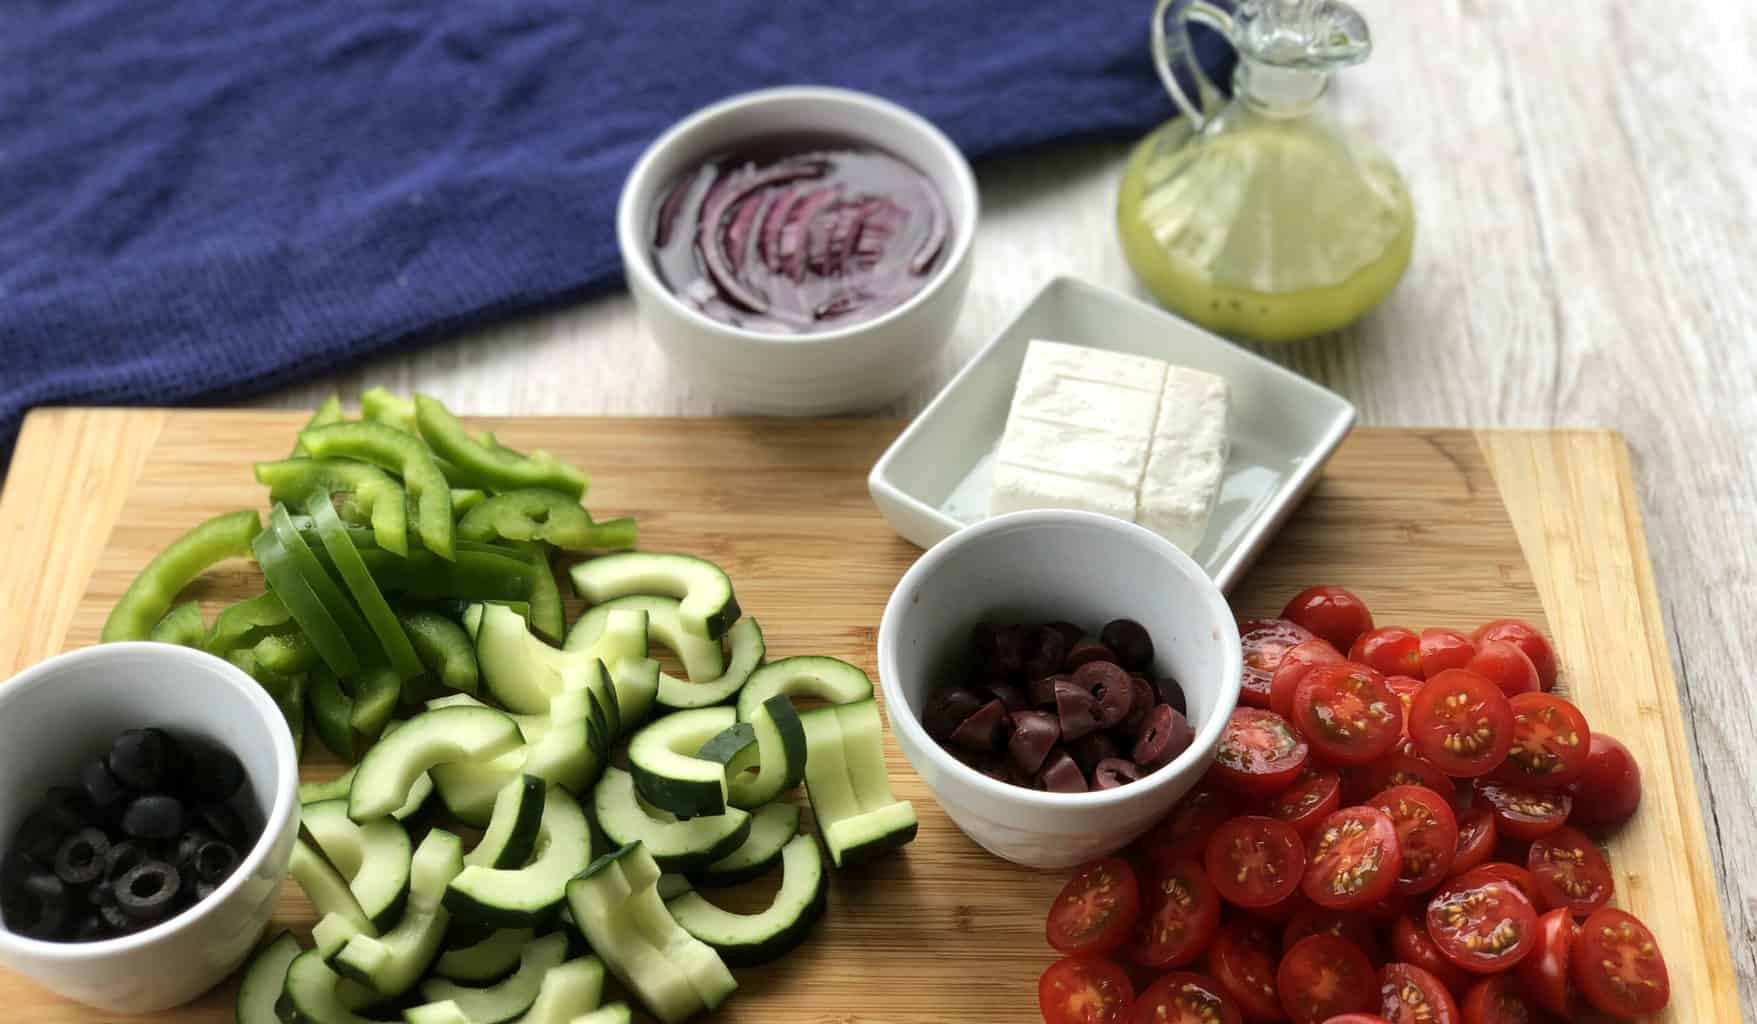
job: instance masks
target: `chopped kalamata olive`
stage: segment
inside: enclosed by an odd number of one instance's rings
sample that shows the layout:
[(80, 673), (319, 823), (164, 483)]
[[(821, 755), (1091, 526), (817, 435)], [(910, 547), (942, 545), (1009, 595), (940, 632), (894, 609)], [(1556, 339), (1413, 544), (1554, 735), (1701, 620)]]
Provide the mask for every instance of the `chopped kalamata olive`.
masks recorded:
[(992, 751), (1000, 745), (1007, 716), (1004, 704), (997, 699), (988, 702), (964, 719), (951, 734), (950, 741), (972, 751)]
[(1088, 791), (1086, 781), (1078, 766), (1065, 751), (1056, 751), (1050, 757), (1038, 776), (1038, 784), (1042, 789), (1052, 792), (1075, 793)]
[(1099, 763), (1107, 759), (1122, 756), (1122, 751), (1107, 732), (1095, 732), (1068, 746), (1069, 752), (1084, 774), (1090, 776)]
[(1097, 699), (1087, 690), (1071, 680), (1055, 684), (1056, 707), (1063, 739), (1069, 742), (1077, 740), (1099, 729), (1099, 708)]
[(1071, 677), (1064, 675), (1052, 675), (1031, 681), (1027, 686), (1027, 696), (1032, 706), (1042, 709), (1054, 708), (1055, 703), (1055, 690), (1057, 682), (1071, 682)]
[(1116, 619), (1106, 624), (1100, 634), (1100, 641), (1115, 652), (1120, 664), (1129, 670), (1144, 670), (1150, 667), (1154, 656), (1154, 646), (1147, 630), (1139, 623), (1130, 619)]
[(123, 832), (131, 837), (139, 839), (169, 839), (182, 830), (184, 814), (183, 804), (175, 798), (164, 794), (149, 794), (138, 797), (129, 804), (123, 813), (121, 824)]
[(1008, 678), (1022, 674), (1028, 638), (1028, 627), (1013, 625), (1000, 627), (997, 637), (994, 654), (990, 667)]
[(1030, 707), (1027, 697), (1023, 689), (1016, 685), (997, 683), (987, 686), (989, 694), (995, 699), (1000, 700), (1009, 713), (1026, 709)]
[(930, 702), (923, 718), (923, 725), (930, 735), (942, 743), (947, 742), (960, 724), (986, 702), (982, 696), (975, 691), (964, 687), (953, 687), (942, 691)]
[(1129, 714), (1119, 726), (1123, 733), (1130, 737), (1136, 736), (1142, 723), (1155, 704), (1159, 702), (1159, 697), (1151, 681), (1139, 674), (1130, 674), (1134, 700)]
[(1085, 632), (1079, 626), (1064, 620), (1060, 620), (1047, 625), (1061, 634), (1065, 642), (1065, 649), (1071, 649), (1085, 638)]
[(987, 662), (995, 659), (998, 640), (999, 627), (987, 622), (978, 622), (971, 630), (969, 636), (969, 648), (978, 661)]
[(1098, 763), (1092, 772), (1093, 788), (1101, 790), (1114, 788), (1138, 780), (1142, 775), (1140, 768), (1132, 762), (1119, 758), (1108, 758)]
[(1085, 664), (1096, 662), (1117, 663), (1116, 655), (1103, 643), (1087, 640), (1074, 645), (1069, 651), (1064, 660), (1064, 670), (1071, 672)]
[(1031, 630), (1028, 650), (1023, 661), (1022, 668), (1028, 680), (1034, 680), (1055, 674), (1060, 669), (1070, 644), (1055, 627), (1046, 626)]
[(1134, 704), (1133, 682), (1127, 672), (1113, 663), (1094, 661), (1081, 666), (1072, 673), (1072, 681), (1092, 694), (1098, 703), (1098, 728), (1105, 729), (1114, 727), (1127, 718)]
[(127, 796), (127, 788), (110, 771), (103, 757), (91, 759), (81, 770), (81, 785), (86, 797), (94, 807), (101, 811), (107, 810), (115, 806)]
[(67, 838), (59, 847), (55, 858), (54, 869), (56, 876), (64, 883), (71, 886), (85, 885), (99, 878), (105, 871), (105, 859), (111, 844), (102, 829), (89, 827), (80, 830)]
[(1147, 717), (1132, 752), (1132, 759), (1146, 772), (1150, 772), (1170, 762), (1188, 748), (1193, 739), (1193, 733), (1184, 716), (1168, 705), (1162, 704), (1156, 706)]
[(1013, 764), (1021, 774), (1029, 776), (1037, 772), (1052, 749), (1061, 737), (1057, 717), (1043, 711), (1021, 710), (1011, 714), (1012, 733), (1008, 741), (1008, 751)]
[(164, 776), (169, 753), (168, 735), (157, 729), (134, 729), (120, 734), (112, 744), (107, 760), (108, 767), (114, 776), (128, 787), (138, 792), (149, 791), (158, 788)]
[(1188, 715), (1188, 710), (1184, 694), (1179, 683), (1171, 677), (1162, 677), (1157, 682), (1160, 700), (1169, 705), (1183, 715)]
[(127, 915), (138, 920), (153, 920), (165, 915), (182, 884), (181, 876), (174, 866), (163, 861), (147, 860), (137, 865), (115, 882), (116, 903)]

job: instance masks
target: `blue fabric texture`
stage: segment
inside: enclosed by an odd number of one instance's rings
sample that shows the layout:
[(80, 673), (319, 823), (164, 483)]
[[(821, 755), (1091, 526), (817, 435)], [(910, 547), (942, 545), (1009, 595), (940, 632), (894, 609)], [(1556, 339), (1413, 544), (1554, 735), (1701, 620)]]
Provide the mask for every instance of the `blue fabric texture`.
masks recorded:
[[(25, 410), (43, 404), (165, 404), (235, 398), (524, 309), (589, 295), (621, 282), (612, 219), (622, 179), (644, 146), (676, 118), (729, 93), (781, 83), (825, 83), (867, 90), (920, 111), (974, 157), (1067, 138), (1137, 134), (1173, 113), (1147, 58), (1148, 0), (841, 0), (635, 0), (356, 2), (325, 0), (11, 0), (0, 7), (0, 401), (0, 467), (8, 457)], [(1210, 47), (1204, 62), (1218, 66), (1222, 48)]]

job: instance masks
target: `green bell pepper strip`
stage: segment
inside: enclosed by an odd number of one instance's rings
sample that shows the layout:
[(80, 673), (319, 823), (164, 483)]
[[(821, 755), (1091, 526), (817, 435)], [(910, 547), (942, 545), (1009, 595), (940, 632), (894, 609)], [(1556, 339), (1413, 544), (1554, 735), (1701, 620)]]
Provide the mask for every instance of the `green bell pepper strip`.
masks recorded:
[(482, 504), (488, 497), (485, 491), (477, 489), (468, 489), (452, 488), (451, 493), (454, 515), (461, 517)]
[(223, 658), (236, 649), (248, 649), (265, 636), (297, 632), (299, 627), (277, 595), (270, 591), (235, 603), (221, 610), (203, 644), (207, 652)]
[(321, 491), (312, 493), (305, 506), (314, 523), (323, 547), (383, 648), (392, 667), (400, 678), (407, 679), (419, 674), (423, 666), (401, 625), (370, 574), (346, 528), (339, 518), (329, 495)]
[(312, 589), (274, 530), (259, 533), (254, 543), (255, 552), (269, 586), (278, 597), (331, 670), (345, 675), (358, 671), (361, 663), (341, 628)]
[(380, 386), (374, 386), (361, 394), (361, 411), (364, 419), (386, 425), (410, 434), (418, 434), (415, 405), (411, 401)]
[[(314, 412), (302, 429), (309, 429), (343, 421), (345, 417), (339, 396), (332, 393)], [(296, 441), (289, 458), (304, 457), (307, 453), (301, 442)]]
[(588, 479), (584, 472), (541, 451), (524, 456), (495, 444), (491, 446), (471, 436), (463, 425), (442, 403), (426, 395), (416, 394), (414, 399), (420, 433), (438, 456), (451, 464), (457, 475), (454, 480), (465, 485), (500, 492), (529, 487), (543, 487), (561, 491), (578, 500), (587, 491)]
[(398, 614), (399, 621), (411, 641), (428, 675), (450, 690), (473, 694), (478, 690), (479, 672), (474, 645), (465, 631), (458, 623), (435, 612), (420, 610), (406, 610)]
[(330, 751), (343, 760), (352, 763), (358, 758), (351, 722), (354, 706), (354, 700), (345, 693), (337, 676), (326, 668), (321, 666), (309, 673), (308, 698), (311, 721), (319, 738)]
[(161, 618), (149, 633), (148, 639), (156, 642), (172, 644), (200, 649), (206, 636), (207, 628), (198, 602), (191, 600), (178, 605)]
[(270, 510), (269, 527), (291, 557), (292, 563), (310, 589), (340, 628), (349, 645), (363, 664), (381, 662), (381, 645), (359, 611), (295, 527), (285, 506), (278, 503)]
[(301, 632), (293, 632), (283, 635), (271, 635), (263, 637), (250, 649), (257, 661), (264, 669), (283, 675), (306, 672), (321, 664), (317, 651)]
[(226, 659), (258, 682), (275, 702), (291, 732), (296, 758), (302, 754), (305, 719), (307, 677), (303, 674), (281, 675), (265, 670), (256, 660), (251, 651), (239, 649), (227, 653)]
[(579, 552), (604, 549), (635, 547), (637, 525), (631, 517), (596, 523), (576, 500), (561, 492), (544, 488), (522, 488), (497, 494), (463, 516), (458, 525), (458, 536), (475, 541), (488, 541), (497, 538), (513, 541), (539, 541), (564, 550)]
[(407, 559), (380, 550), (363, 548), (359, 554), (382, 589), (417, 599), (508, 600), (520, 601), (529, 600), (534, 584), (534, 576), (530, 562), (522, 557), (482, 551), (458, 550), (455, 561), (447, 562), (425, 551), (413, 551)]
[(450, 498), (450, 486), (427, 447), (420, 439), (383, 424), (366, 422), (348, 422), (303, 431), (299, 438), (317, 458), (351, 458), (400, 473), (405, 488), (419, 510), (415, 525), (424, 545), (438, 556), (449, 559), (453, 556), (453, 515)]
[(533, 587), (527, 598), (529, 605), (528, 623), (535, 632), (554, 643), (561, 644), (566, 628), (564, 610), (559, 588), (546, 550), (540, 544), (525, 542), (515, 545), (525, 552)]
[(270, 500), (284, 503), (304, 501), (314, 491), (347, 492), (353, 502), (370, 520), (378, 546), (401, 555), (408, 554), (406, 495), (403, 485), (383, 470), (368, 464), (337, 459), (291, 459), (255, 465), (256, 480), (270, 488)]
[(147, 639), (155, 625), (166, 616), (179, 593), (206, 570), (227, 559), (251, 557), (251, 542), (262, 530), (260, 518), (254, 510), (244, 510), (215, 516), (180, 536), (150, 561), (129, 586), (108, 617), (101, 634), (101, 642)]
[(353, 707), (349, 723), (358, 743), (358, 749), (363, 751), (378, 739), (395, 712), (402, 689), (402, 682), (394, 671), (385, 665), (367, 669), (353, 680)]

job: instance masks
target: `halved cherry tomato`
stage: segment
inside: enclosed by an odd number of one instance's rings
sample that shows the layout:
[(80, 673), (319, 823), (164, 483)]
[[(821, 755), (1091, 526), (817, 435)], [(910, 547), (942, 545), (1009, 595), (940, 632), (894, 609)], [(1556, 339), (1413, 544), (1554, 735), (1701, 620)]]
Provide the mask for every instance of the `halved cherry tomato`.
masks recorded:
[(1353, 593), (1339, 586), (1313, 586), (1299, 593), (1283, 609), (1282, 618), (1290, 620), (1330, 642), (1339, 652), (1348, 651), (1359, 636), (1373, 628), (1373, 619), (1365, 603)]
[(1281, 902), (1299, 887), (1305, 865), (1303, 844), (1298, 832), (1286, 822), (1264, 816), (1245, 815), (1228, 820), (1215, 831), (1207, 847), (1205, 865), (1210, 881), (1223, 900), (1244, 908), (1269, 907)]
[(1183, 861), (1200, 861), (1205, 853), (1207, 842), (1214, 829), (1234, 814), (1233, 800), (1223, 791), (1207, 786), (1202, 786), (1183, 796), (1172, 812), (1138, 841), (1137, 845), (1149, 862), (1158, 868), (1164, 869)]
[(1241, 1018), (1237, 1007), (1214, 980), (1194, 972), (1172, 972), (1161, 977), (1142, 992), (1134, 1007), (1132, 1021), (1136, 1024), (1241, 1024)]
[(1276, 968), (1280, 958), (1280, 945), (1274, 932), (1264, 923), (1248, 917), (1236, 917), (1221, 927), (1209, 952), (1208, 963), (1214, 978), (1238, 1006), (1244, 1018), (1254, 1022), (1273, 1022), (1286, 1020), (1275, 987)]
[(1413, 675), (1421, 672), (1420, 636), (1412, 630), (1399, 626), (1381, 626), (1360, 635), (1349, 648), (1348, 660), (1366, 665), (1385, 675)]
[(1526, 786), (1551, 789), (1564, 787), (1582, 774), (1589, 758), (1591, 733), (1583, 714), (1571, 702), (1547, 693), (1524, 693), (1509, 699), (1514, 718), (1513, 741), (1506, 759), (1496, 773), (1496, 778)]
[(1295, 1024), (1320, 1024), (1339, 1014), (1372, 1010), (1377, 1005), (1373, 966), (1361, 951), (1348, 941), (1329, 934), (1317, 934), (1302, 939), (1287, 951), (1278, 967), (1276, 985), (1283, 1007)]
[(1524, 693), (1539, 692), (1541, 688), (1538, 674), (1529, 657), (1515, 644), (1498, 640), (1486, 640), (1478, 644), (1477, 653), (1465, 667), (1490, 679), (1509, 697)]
[(1240, 701), (1248, 705), (1264, 708), (1270, 707), (1271, 682), (1286, 653), (1292, 648), (1313, 638), (1312, 633), (1295, 623), (1283, 619), (1249, 620), (1240, 625), (1243, 666)]
[(1400, 785), (1414, 785), (1426, 787), (1448, 800), (1452, 797), (1454, 791), (1451, 779), (1435, 765), (1417, 755), (1398, 750), (1392, 752), (1364, 767), (1351, 772), (1347, 795), (1354, 802), (1365, 802), (1383, 790)]
[(1454, 874), (1460, 874), (1486, 862), (1496, 846), (1498, 835), (1492, 810), (1486, 807), (1475, 806), (1458, 815), (1458, 827), (1459, 833), (1457, 850), (1451, 869)]
[(1389, 752), (1402, 734), (1402, 702), (1377, 670), (1352, 663), (1318, 665), (1308, 672), (1295, 689), (1292, 722), (1307, 739), (1314, 754), (1327, 762), (1348, 765), (1366, 764)]
[(1575, 1000), (1570, 974), (1571, 950), (1578, 933), (1578, 926), (1566, 909), (1559, 909), (1545, 913), (1537, 919), (1535, 945), (1515, 967), (1515, 971), (1529, 996), (1545, 1008), (1567, 1019), (1572, 1019), (1575, 1014)]
[(1436, 977), (1453, 993), (1462, 993), (1475, 977), (1462, 970), (1441, 954), (1437, 946), (1426, 932), (1425, 925), (1406, 912), (1394, 923), (1392, 933), (1392, 953), (1395, 960), (1419, 967)]
[(1380, 1013), (1390, 1024), (1459, 1024), (1461, 1016), (1457, 1003), (1442, 981), (1435, 975), (1418, 966), (1405, 963), (1393, 963), (1385, 966), (1379, 973)]
[(1564, 792), (1540, 790), (1489, 781), (1479, 781), (1475, 794), (1488, 804), (1494, 813), (1498, 833), (1504, 838), (1519, 840), (1532, 840), (1563, 827), (1572, 809), (1572, 798)]
[(1425, 684), (1424, 680), (1408, 675), (1387, 675), (1386, 680), (1387, 685), (1398, 697), (1401, 703), (1403, 714), (1403, 737), (1408, 735), (1409, 716), (1414, 696)]
[(1390, 1024), (1383, 1017), (1369, 1013), (1347, 1013), (1334, 1016), (1328, 1019), (1324, 1024)]
[(1103, 956), (1119, 948), (1131, 934), (1139, 912), (1140, 902), (1137, 879), (1131, 866), (1121, 858), (1107, 857), (1084, 865), (1064, 886), (1052, 904), (1046, 924), (1046, 939), (1053, 948), (1067, 955)]
[(1571, 951), (1572, 979), (1587, 1003), (1603, 1012), (1622, 1018), (1632, 1018), (1659, 1012), (1669, 1002), (1669, 977), (1665, 962), (1649, 929), (1631, 914), (1612, 908), (1601, 908), (1584, 921)]
[(1535, 909), (1538, 905), (1538, 889), (1535, 878), (1529, 870), (1517, 864), (1508, 861), (1492, 860), (1473, 870), (1479, 877), (1498, 878), (1513, 884)]
[(1341, 806), (1341, 779), (1336, 771), (1320, 770), (1307, 775), (1271, 799), (1265, 808), (1267, 814), (1289, 824), (1303, 837), (1308, 835), (1322, 820)]
[(1464, 970), (1480, 974), (1505, 970), (1527, 953), (1535, 939), (1536, 912), (1530, 901), (1514, 884), (1478, 868), (1448, 881), (1429, 902), (1426, 913), (1427, 932), (1443, 955)]
[(1364, 953), (1374, 965), (1384, 961), (1384, 952), (1372, 922), (1365, 912), (1332, 910), (1309, 904), (1287, 923), (1282, 933), (1282, 949), (1290, 949), (1301, 940), (1312, 935), (1329, 934), (1346, 940)]
[(1301, 912), (1313, 906), (1310, 901), (1297, 887), (1288, 897), (1277, 903), (1267, 907), (1251, 909), (1250, 914), (1257, 919), (1273, 924), (1284, 924)]
[(1613, 891), (1613, 882), (1608, 863), (1596, 844), (1577, 829), (1564, 827), (1533, 841), (1527, 857), (1527, 867), (1535, 880), (1538, 905), (1545, 909), (1564, 909), (1577, 917), (1585, 917), (1608, 903)]
[(1386, 813), (1394, 824), (1402, 857), (1402, 866), (1393, 892), (1399, 895), (1413, 895), (1433, 889), (1446, 877), (1457, 852), (1458, 830), (1456, 817), (1448, 802), (1434, 791), (1421, 786), (1396, 786), (1383, 791), (1372, 800), (1371, 805)]
[(1220, 915), (1220, 901), (1202, 867), (1193, 861), (1186, 861), (1163, 870), (1145, 897), (1143, 910), (1129, 943), (1123, 947), (1125, 956), (1138, 965), (1154, 969), (1183, 966), (1195, 962), (1203, 954), (1217, 929)]
[(1046, 1024), (1126, 1024), (1134, 999), (1133, 985), (1121, 967), (1105, 959), (1069, 957), (1056, 961), (1040, 977), (1038, 994), (1041, 1013)]
[(1553, 648), (1546, 637), (1534, 627), (1523, 621), (1512, 619), (1501, 619), (1483, 625), (1475, 631), (1473, 640), (1478, 646), (1491, 641), (1504, 641), (1513, 643), (1525, 653), (1538, 673), (1542, 690), (1549, 691), (1554, 687), (1558, 674), (1557, 661)]
[(1269, 708), (1284, 717), (1291, 716), (1293, 694), (1298, 683), (1311, 668), (1320, 664), (1341, 663), (1346, 659), (1327, 641), (1316, 637), (1288, 649), (1271, 679)]
[(1470, 670), (1446, 670), (1429, 679), (1413, 700), (1409, 736), (1418, 753), (1452, 777), (1477, 777), (1493, 771), (1505, 757), (1512, 742), (1513, 721), (1510, 703), (1493, 682)]
[(1587, 828), (1617, 826), (1632, 816), (1641, 801), (1640, 769), (1626, 746), (1607, 734), (1593, 732), (1591, 736), (1588, 755), (1581, 774), (1567, 789), (1575, 799), (1570, 823)]
[(1447, 628), (1429, 628), (1420, 631), (1420, 647), (1421, 675), (1425, 678), (1430, 678), (1447, 669), (1465, 667), (1476, 652), (1476, 644), (1460, 631)]
[(1496, 974), (1478, 981), (1467, 993), (1462, 1004), (1463, 1024), (1538, 1024), (1541, 1020), (1539, 1007), (1524, 992), (1521, 986), (1512, 974)]
[(1268, 796), (1288, 787), (1302, 772), (1309, 758), (1309, 747), (1286, 720), (1270, 711), (1253, 707), (1239, 707), (1234, 710), (1220, 738), (1214, 762), (1208, 771), (1211, 780), (1236, 792), (1253, 796)]
[(1382, 899), (1392, 891), (1403, 864), (1394, 822), (1378, 808), (1359, 806), (1338, 811), (1325, 819), (1308, 839), (1305, 876), (1302, 880), (1302, 891), (1318, 905), (1342, 910), (1363, 908)]

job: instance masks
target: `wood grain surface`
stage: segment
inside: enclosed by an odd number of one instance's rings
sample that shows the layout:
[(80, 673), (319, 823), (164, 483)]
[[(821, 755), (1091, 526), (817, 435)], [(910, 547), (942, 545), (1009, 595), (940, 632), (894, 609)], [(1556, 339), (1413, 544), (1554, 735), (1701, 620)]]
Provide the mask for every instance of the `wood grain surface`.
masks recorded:
[[(1233, 596), (1239, 616), (1273, 614), (1293, 591), (1319, 579), (1358, 590), (1384, 622), (1469, 625), (1509, 614), (1551, 625), (1564, 667), (1564, 685), (1596, 725), (1627, 739), (1647, 774), (1647, 800), (1633, 824), (1608, 840), (1621, 902), (1657, 931), (1672, 967), (1673, 1005), (1664, 1022), (1738, 1021), (1737, 992), (1626, 454), (1618, 438), (1601, 433), (1362, 430), (1343, 446), (1311, 497)], [(479, 422), (516, 447), (546, 447), (591, 469), (595, 513), (638, 515), (645, 548), (686, 550), (718, 560), (734, 577), (744, 609), (762, 622), (772, 654), (833, 653), (874, 669), (876, 627), (888, 592), (919, 551), (891, 533), (865, 496), (864, 473), (901, 425), (895, 421), (505, 419)], [(111, 604), (150, 555), (195, 520), (231, 508), (262, 503), (249, 463), (284, 455), (301, 413), (53, 411), (32, 414), (0, 504), (0, 535), (15, 555), (0, 563), (0, 600), (26, 613), (3, 657), (13, 669), (48, 651), (92, 643)], [(834, 879), (829, 914), (812, 941), (781, 964), (741, 973), (742, 991), (717, 1018), (731, 1021), (1012, 1022), (1035, 1019), (1035, 977), (1052, 959), (1041, 938), (1042, 914), (1064, 876), (1012, 868), (980, 851), (951, 826), (888, 739), (886, 755), (897, 794), (916, 803), (922, 833), (903, 855)], [(5, 1020), (52, 1024), (102, 1020), (12, 975), (0, 974)], [(251, 566), (227, 565), (196, 584), (208, 612), (261, 586)], [(231, 987), (157, 1020), (229, 1021)], [(309, 905), (291, 884), (278, 918), (299, 930), (311, 924)], [(309, 740), (305, 776), (322, 779), (340, 770)]]

